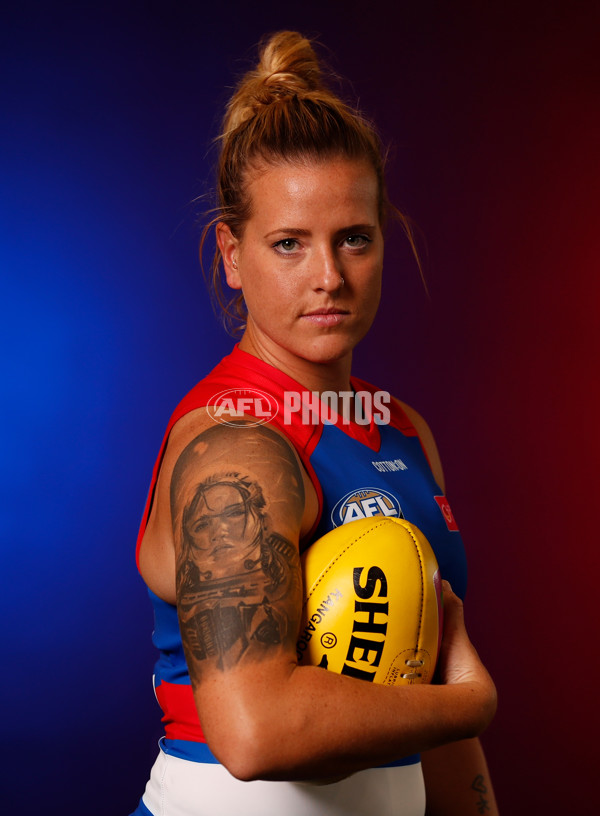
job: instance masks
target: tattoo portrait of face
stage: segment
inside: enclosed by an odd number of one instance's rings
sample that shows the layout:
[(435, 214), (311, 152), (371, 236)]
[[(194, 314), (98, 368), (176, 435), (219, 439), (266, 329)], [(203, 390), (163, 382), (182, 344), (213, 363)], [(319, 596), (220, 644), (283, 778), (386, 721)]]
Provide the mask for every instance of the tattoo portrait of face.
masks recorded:
[[(189, 475), (200, 451), (210, 453), (211, 445), (206, 446), (206, 439), (212, 432), (205, 432), (182, 454), (183, 466), (174, 472), (172, 487), (174, 530), (179, 542), (177, 566), (180, 625), (188, 657), (200, 662), (214, 656), (220, 669), (232, 665), (250, 650), (255, 656), (293, 636), (286, 611), (291, 593), (297, 591), (297, 549), (294, 544), (272, 529), (263, 490), (257, 479), (238, 472), (213, 473), (198, 483), (190, 483)], [(290, 485), (296, 489), (287, 492), (293, 505), (301, 500), (301, 475), (289, 451), (285, 450), (289, 463)], [(270, 431), (269, 442), (281, 452), (282, 442)]]
[(183, 534), (184, 550), (191, 561), (195, 563), (200, 571), (199, 580), (214, 580), (236, 574), (241, 575), (256, 568), (260, 561), (260, 550), (264, 526), (263, 508), (265, 503), (260, 488), (235, 474), (212, 479), (199, 485), (192, 500), (185, 509), (183, 517)]

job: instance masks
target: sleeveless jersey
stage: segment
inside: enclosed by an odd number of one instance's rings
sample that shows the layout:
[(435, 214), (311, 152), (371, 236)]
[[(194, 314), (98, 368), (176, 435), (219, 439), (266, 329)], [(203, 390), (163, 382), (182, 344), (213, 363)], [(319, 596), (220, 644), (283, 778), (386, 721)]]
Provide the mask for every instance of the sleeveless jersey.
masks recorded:
[[(285, 435), (296, 450), (315, 488), (319, 501), (319, 514), (312, 532), (302, 544), (303, 549), (331, 529), (354, 519), (378, 515), (391, 515), (405, 518), (421, 529), (431, 544), (439, 563), (441, 575), (448, 580), (457, 594), (463, 598), (466, 587), (466, 561), (461, 537), (447, 500), (436, 483), (416, 430), (401, 407), (394, 401), (388, 402), (389, 418), (386, 424), (378, 424), (375, 410), (360, 418), (365, 424), (346, 421), (334, 411), (321, 411), (319, 399), (281, 371), (241, 350), (237, 347), (182, 400), (171, 417), (155, 467), (138, 540), (138, 552), (150, 511), (158, 474), (170, 431), (179, 419), (196, 408), (225, 405), (241, 397), (245, 414), (272, 425)], [(165, 753), (196, 762), (217, 763), (205, 741), (196, 711), (179, 629), (176, 607), (165, 602), (149, 591), (155, 614), (153, 641), (160, 653), (154, 676), (156, 696), (164, 714), (165, 738), (160, 745)], [(352, 378), (353, 398), (362, 397), (361, 405), (375, 405), (381, 392), (358, 378)], [(418, 763), (418, 755), (401, 760), (398, 764)]]

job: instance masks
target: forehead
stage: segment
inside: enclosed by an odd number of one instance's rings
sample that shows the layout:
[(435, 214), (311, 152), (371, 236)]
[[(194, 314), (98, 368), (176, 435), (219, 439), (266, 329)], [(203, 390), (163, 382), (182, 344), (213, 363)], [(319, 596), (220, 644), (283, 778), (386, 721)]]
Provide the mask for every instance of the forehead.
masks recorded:
[(208, 487), (204, 490), (200, 504), (203, 510), (215, 511), (219, 511), (233, 504), (242, 503), (242, 498), (238, 490), (234, 487), (230, 485), (217, 485)]
[(275, 220), (289, 227), (303, 226), (306, 220), (336, 219), (347, 224), (372, 222), (377, 224), (379, 198), (378, 181), (374, 170), (368, 161), (335, 158), (321, 161), (282, 162), (275, 164), (262, 164), (250, 170), (247, 187), (251, 200), (251, 220), (257, 225)]

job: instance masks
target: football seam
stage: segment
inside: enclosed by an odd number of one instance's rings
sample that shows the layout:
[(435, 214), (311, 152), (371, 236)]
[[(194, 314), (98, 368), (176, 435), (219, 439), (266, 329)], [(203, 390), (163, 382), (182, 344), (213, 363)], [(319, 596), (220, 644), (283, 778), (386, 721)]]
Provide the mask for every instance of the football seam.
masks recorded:
[(319, 585), (338, 560), (359, 541), (364, 537), (366, 537), (385, 524), (383, 521), (362, 533), (354, 539), (342, 550), (341, 550), (322, 572), (307, 596), (303, 606), (306, 606), (309, 600), (317, 589)]
[(412, 530), (404, 525), (402, 525), (413, 541), (414, 546), (418, 559), (420, 574), (420, 596), (419, 613), (416, 636), (415, 651), (419, 651), (419, 647), (421, 639), (421, 635), (423, 626), (424, 600), (424, 570), (421, 549), (418, 541)]
[(412, 531), (408, 530), (414, 542), (418, 557), (421, 578), (420, 583), (421, 589), (421, 593), (418, 625), (417, 632), (416, 650), (418, 651), (421, 640), (423, 622), (424, 604), (424, 587), (425, 581), (422, 554), (416, 538), (412, 533)]

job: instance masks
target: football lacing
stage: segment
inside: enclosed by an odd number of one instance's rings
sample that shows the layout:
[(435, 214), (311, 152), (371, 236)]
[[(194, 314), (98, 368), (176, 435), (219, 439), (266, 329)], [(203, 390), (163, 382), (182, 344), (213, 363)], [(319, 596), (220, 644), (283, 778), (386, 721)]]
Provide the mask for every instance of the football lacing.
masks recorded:
[[(405, 665), (410, 668), (422, 668), (424, 665), (424, 661), (417, 659), (405, 659)], [(414, 671), (412, 672), (408, 672), (401, 675), (402, 679), (411, 680), (417, 679), (422, 676), (420, 673)]]

